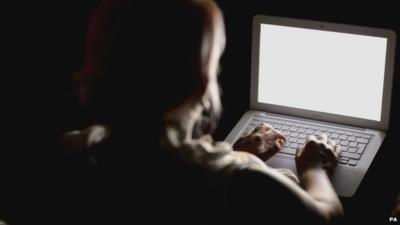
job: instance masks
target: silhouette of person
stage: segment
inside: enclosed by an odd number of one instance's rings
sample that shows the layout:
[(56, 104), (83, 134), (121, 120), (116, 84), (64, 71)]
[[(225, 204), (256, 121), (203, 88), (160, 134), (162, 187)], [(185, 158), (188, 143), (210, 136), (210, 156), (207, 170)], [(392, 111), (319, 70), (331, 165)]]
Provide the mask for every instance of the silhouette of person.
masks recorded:
[[(86, 154), (89, 158), (106, 172), (115, 197), (108, 213), (117, 212), (112, 218), (146, 217), (147, 222), (161, 218), (174, 224), (202, 224), (258, 222), (286, 224), (301, 223), (314, 224), (332, 222), (342, 215), (342, 206), (329, 180), (338, 161), (340, 147), (325, 135), (308, 137), (306, 144), (297, 151), (296, 162), (299, 178), (290, 171), (271, 168), (264, 163), (281, 149), (285, 141), (284, 135), (268, 124), (261, 124), (250, 133), (242, 137), (232, 146), (225, 142), (214, 141), (210, 135), (217, 124), (222, 110), (218, 80), (219, 61), (226, 44), (223, 15), (216, 3), (210, 0), (180, 0), (154, 1), (104, 0), (95, 11), (89, 27), (85, 59), (82, 68), (73, 76), (80, 99), (92, 115), (92, 126), (65, 134), (65, 146)], [(140, 208), (131, 206), (136, 203)]]

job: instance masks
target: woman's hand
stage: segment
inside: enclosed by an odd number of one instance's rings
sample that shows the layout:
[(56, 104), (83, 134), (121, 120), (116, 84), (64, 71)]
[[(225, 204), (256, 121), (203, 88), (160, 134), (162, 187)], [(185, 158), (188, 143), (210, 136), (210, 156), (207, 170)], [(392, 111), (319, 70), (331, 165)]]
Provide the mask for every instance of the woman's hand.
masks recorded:
[(265, 161), (274, 155), (281, 149), (284, 144), (286, 140), (284, 136), (281, 132), (276, 130), (270, 125), (265, 123), (262, 123), (258, 126), (249, 134), (243, 136), (232, 146), (236, 150), (245, 151), (253, 154)]
[(310, 135), (307, 139), (306, 143), (301, 147), (297, 150), (295, 159), (298, 173), (300, 176), (309, 170), (316, 169), (325, 169), (330, 177), (337, 165), (339, 157), (340, 151), (340, 145), (331, 140), (327, 138), (326, 134), (323, 134), (319, 136)]

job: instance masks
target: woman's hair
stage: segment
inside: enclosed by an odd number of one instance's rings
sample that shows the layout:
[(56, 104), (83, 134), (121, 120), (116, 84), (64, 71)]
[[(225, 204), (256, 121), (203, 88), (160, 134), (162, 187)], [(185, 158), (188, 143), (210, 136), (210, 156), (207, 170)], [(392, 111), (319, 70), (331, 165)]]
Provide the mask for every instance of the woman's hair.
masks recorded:
[(199, 102), (204, 93), (208, 78), (207, 72), (212, 40), (214, 36), (214, 24), (215, 14), (220, 12), (214, 3), (207, 0), (168, 0), (152, 1), (104, 0), (96, 9), (91, 20), (87, 40), (87, 46), (83, 68), (74, 75), (74, 79), (78, 84), (79, 95), (91, 111), (95, 122), (116, 125), (138, 125), (145, 121), (144, 126), (160, 125), (162, 116), (166, 111), (178, 106), (188, 98), (192, 98)]

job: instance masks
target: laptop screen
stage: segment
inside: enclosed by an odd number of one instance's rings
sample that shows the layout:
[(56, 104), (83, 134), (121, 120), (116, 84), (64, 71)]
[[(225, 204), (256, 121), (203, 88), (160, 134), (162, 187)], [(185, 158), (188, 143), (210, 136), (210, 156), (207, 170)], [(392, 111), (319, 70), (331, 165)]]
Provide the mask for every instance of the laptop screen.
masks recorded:
[(260, 31), (258, 102), (296, 108), (377, 121), (381, 121), (381, 115), (387, 42), (387, 38), (320, 30), (265, 24), (261, 24)]

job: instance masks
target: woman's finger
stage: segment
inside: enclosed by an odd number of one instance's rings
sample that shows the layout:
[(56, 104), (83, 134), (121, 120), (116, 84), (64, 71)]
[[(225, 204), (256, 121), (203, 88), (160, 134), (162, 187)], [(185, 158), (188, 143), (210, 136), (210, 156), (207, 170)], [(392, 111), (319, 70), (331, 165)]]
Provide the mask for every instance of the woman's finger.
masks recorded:
[(335, 146), (337, 144), (334, 140), (328, 139), (327, 142), (328, 145)]
[(334, 145), (334, 149), (333, 147), (335, 155), (335, 156), (339, 158), (341, 151), (341, 146), (338, 144)]
[(282, 132), (278, 131), (276, 131), (276, 135), (275, 138), (283, 140), (285, 143), (286, 139), (286, 138)]
[(327, 143), (327, 141), (328, 139), (326, 134), (324, 133), (322, 134), (318, 136), (317, 135), (317, 139), (323, 142), (323, 143)]

